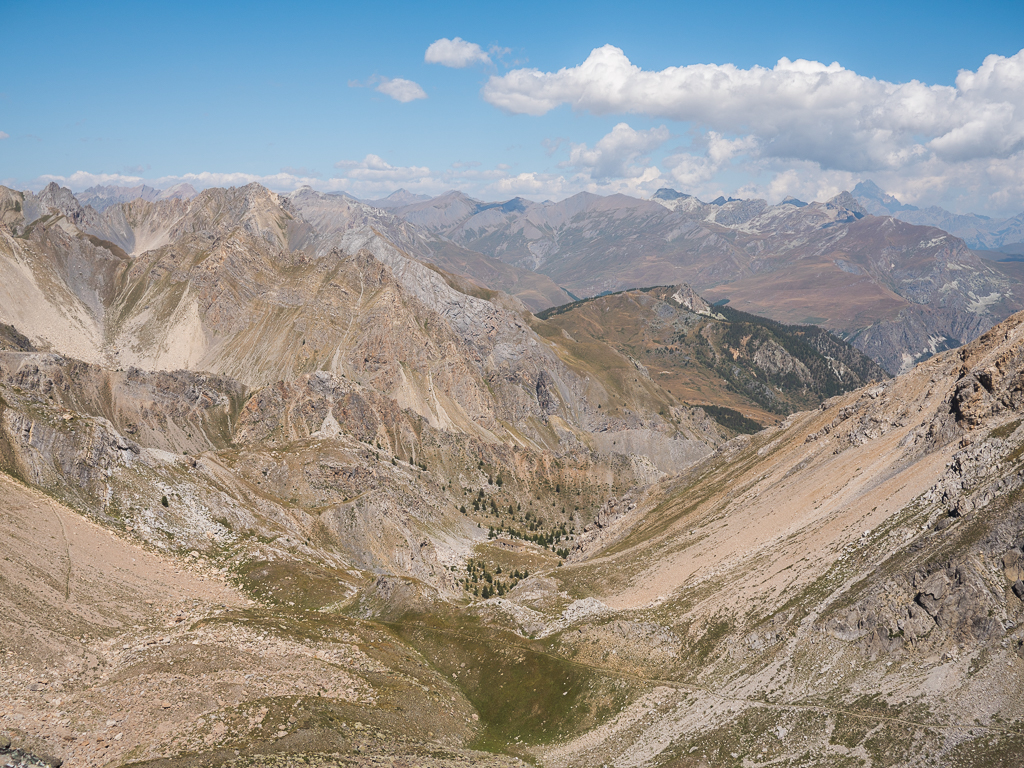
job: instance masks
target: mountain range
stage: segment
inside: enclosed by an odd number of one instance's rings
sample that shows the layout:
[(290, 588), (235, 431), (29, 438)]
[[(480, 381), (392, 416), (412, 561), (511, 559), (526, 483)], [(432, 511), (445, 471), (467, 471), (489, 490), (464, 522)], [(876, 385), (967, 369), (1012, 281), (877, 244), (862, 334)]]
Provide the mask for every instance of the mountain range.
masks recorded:
[(1024, 213), (1004, 219), (995, 219), (979, 214), (956, 214), (937, 206), (930, 206), (924, 209), (902, 203), (892, 195), (884, 192), (869, 179), (855, 186), (852, 193), (870, 214), (880, 216), (893, 216), (912, 224), (931, 226), (944, 230), (962, 239), (972, 248), (998, 251), (1004, 248), (1018, 246), (1024, 242)]
[(127, 187), (108, 185), (99, 185), (88, 188), (77, 195), (77, 200), (84, 206), (89, 206), (101, 213), (109, 207), (139, 199), (153, 202), (161, 200), (178, 199), (188, 200), (197, 195), (196, 191), (189, 183), (180, 183), (164, 189), (157, 189), (144, 184), (132, 187)]
[[(485, 292), (496, 289), (517, 297), (535, 312), (578, 298), (647, 285), (687, 283), (714, 301), (729, 301), (734, 308), (783, 322), (821, 325), (849, 341), (895, 375), (934, 353), (970, 340), (1022, 306), (1018, 285), (1024, 276), (1013, 262), (1018, 217), (997, 223), (979, 216), (917, 211), (865, 180), (853, 190), (820, 204), (788, 198), (779, 205), (721, 197), (709, 203), (666, 187), (646, 201), (624, 195), (596, 196), (585, 192), (557, 203), (535, 203), (518, 197), (502, 203), (482, 203), (454, 190), (434, 198), (399, 190), (385, 198), (363, 201), (341, 194), (325, 195), (304, 187), (288, 197), (319, 228), (339, 236), (369, 227), (415, 259), (435, 265)], [(180, 186), (162, 193), (146, 188), (92, 188), (81, 196), (101, 206), (82, 205), (83, 211), (95, 210), (84, 229), (132, 254), (136, 250), (133, 225), (117, 219), (122, 208), (106, 204), (119, 199), (188, 199), (195, 191)], [(989, 258), (986, 251), (997, 243), (1008, 252), (1000, 259)], [(142, 231), (139, 249), (151, 245)]]
[[(457, 194), (385, 207), (305, 189), (281, 196), (255, 184), (160, 200), (132, 199), (98, 210), (54, 184), (37, 194), (0, 188), (0, 512), (5, 534), (0, 567), (0, 753), (40, 764), (166, 766), (360, 765), (625, 767), (1017, 765), (1024, 750), (1020, 689), (1024, 674), (1024, 313), (1013, 314), (1013, 267), (982, 260), (953, 235), (869, 213), (848, 193), (824, 203), (701, 200), (665, 189), (652, 201), (582, 196), (558, 203), (477, 204)], [(810, 306), (847, 318), (858, 346), (806, 321)], [(915, 364), (910, 316), (933, 335)], [(897, 348), (912, 358), (894, 379), (880, 363)], [(513, 296), (479, 274), (484, 269), (522, 289)], [(592, 296), (559, 288), (571, 274)], [(685, 260), (658, 241), (690, 243)], [(748, 310), (771, 304), (772, 318)]]
[(458, 192), (392, 209), (394, 214), (421, 228), (509, 264), (545, 274), (576, 297), (654, 284), (685, 282), (714, 301), (729, 300), (730, 306), (782, 322), (820, 324), (850, 341), (894, 374), (933, 353), (977, 337), (982, 331), (1021, 307), (1020, 276), (971, 252), (963, 241), (933, 227), (912, 226), (892, 216), (871, 216), (849, 192), (820, 204), (791, 200), (772, 207), (762, 200), (717, 200), (709, 204), (673, 190), (663, 190), (648, 201), (617, 194), (605, 197), (582, 193), (557, 203), (535, 203), (519, 198), (500, 204), (479, 203)]

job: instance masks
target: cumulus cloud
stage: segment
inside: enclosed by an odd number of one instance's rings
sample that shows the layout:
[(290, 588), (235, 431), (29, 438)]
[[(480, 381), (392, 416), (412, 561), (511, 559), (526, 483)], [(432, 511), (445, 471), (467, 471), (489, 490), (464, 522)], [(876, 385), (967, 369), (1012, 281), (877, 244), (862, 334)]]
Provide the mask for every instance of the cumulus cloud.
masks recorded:
[(3, 140), (9, 138), (9, 134), (5, 133), (7, 132), (0, 131), (0, 140)]
[(438, 186), (435, 176), (428, 166), (395, 166), (375, 154), (368, 154), (360, 161), (343, 160), (335, 163), (338, 173), (331, 183), (335, 186), (358, 196), (365, 196), (390, 193), (400, 187), (419, 192), (429, 192), (435, 190)]
[(577, 190), (570, 185), (564, 177), (558, 174), (547, 174), (535, 172), (526, 172), (517, 174), (504, 176), (496, 180), (485, 189), (496, 198), (505, 198), (514, 196), (558, 198), (571, 194)]
[(781, 59), (774, 68), (702, 64), (647, 71), (631, 63), (622, 50), (609, 45), (594, 50), (581, 65), (550, 72), (522, 68), (489, 79), (483, 90), (484, 99), (510, 113), (542, 115), (563, 104), (598, 115), (634, 113), (691, 123), (723, 134), (755, 137), (764, 156), (817, 162), (822, 168), (852, 171), (897, 168), (932, 156), (952, 162), (980, 157), (1006, 158), (1024, 148), (1024, 50), (1012, 57), (988, 56), (977, 72), (961, 71), (955, 86), (927, 85), (917, 81), (896, 83), (865, 77), (834, 63)]
[(415, 82), (408, 79), (380, 77), (375, 90), (403, 103), (407, 103), (419, 99), (426, 99), (427, 95), (423, 88)]
[[(435, 41), (426, 50), (424, 59), (426, 63), (438, 64), (453, 68), (464, 68), (477, 63), (491, 64), (491, 60), (487, 53), (477, 44), (455, 37), (454, 39), (442, 38)], [(508, 49), (492, 49), (499, 54), (507, 53)]]
[(593, 178), (599, 179), (618, 178), (633, 178), (643, 175), (650, 162), (643, 155), (659, 147), (667, 141), (670, 135), (666, 126), (638, 131), (623, 122), (618, 124), (591, 148), (586, 144), (572, 144), (568, 164), (581, 170), (585, 170)]
[[(831, 198), (843, 191), (852, 189), (861, 179), (859, 175), (848, 172), (823, 170), (816, 163), (805, 161), (783, 163), (776, 160), (768, 160), (758, 163), (752, 163), (750, 168), (765, 181), (750, 180), (730, 194), (742, 198), (763, 198), (773, 202), (779, 202), (787, 197), (794, 197), (804, 201), (823, 201)], [(724, 190), (718, 194), (725, 194)]]
[(739, 157), (750, 154), (756, 155), (759, 148), (759, 141), (754, 137), (727, 138), (715, 131), (709, 131), (696, 142), (703, 145), (705, 149), (704, 153), (683, 152), (671, 155), (664, 159), (664, 165), (670, 170), (670, 174), (675, 183), (686, 189), (701, 189), (721, 171)]

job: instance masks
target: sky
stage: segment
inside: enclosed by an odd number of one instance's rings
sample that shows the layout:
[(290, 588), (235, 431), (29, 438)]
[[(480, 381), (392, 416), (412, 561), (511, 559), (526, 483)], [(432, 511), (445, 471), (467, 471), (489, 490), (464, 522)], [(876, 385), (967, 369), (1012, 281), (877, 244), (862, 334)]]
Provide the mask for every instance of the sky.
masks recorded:
[(455, 188), (480, 199), (561, 199), (582, 191), (648, 196), (663, 186), (710, 200), (720, 196), (823, 200), (868, 178), (906, 202), (1004, 217), (1024, 209), (1024, 2), (1002, 2), (736, 2), (440, 3), (258, 2), (0, 2), (0, 46), (6, 66), (0, 85), (0, 184), (34, 190), (53, 180), (79, 191), (96, 184), (234, 186), (256, 181), (283, 193), (305, 185), (374, 200), (400, 188), (430, 196)]

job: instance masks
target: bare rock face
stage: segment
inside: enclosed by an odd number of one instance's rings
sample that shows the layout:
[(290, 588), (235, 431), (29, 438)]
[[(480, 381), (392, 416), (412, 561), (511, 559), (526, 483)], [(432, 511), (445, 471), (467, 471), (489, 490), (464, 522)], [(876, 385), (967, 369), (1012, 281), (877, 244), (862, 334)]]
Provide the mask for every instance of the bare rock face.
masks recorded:
[[(964, 366), (951, 403), (951, 410), (959, 421), (970, 427), (975, 427), (983, 423), (990, 417), (1007, 410), (1020, 411), (1024, 408), (1024, 357), (1017, 339), (1020, 334), (1019, 322), (1016, 318), (1003, 324), (981, 338), (978, 344), (960, 353)], [(984, 351), (998, 345), (1005, 346), (996, 355), (985, 355)]]
[(246, 394), (243, 386), (222, 377), (181, 371), (169, 372), (149, 372), (136, 369), (109, 371), (96, 366), (50, 354), (0, 353), (0, 383), (13, 390), (10, 405), (34, 403), (61, 409), (65, 413), (105, 419), (122, 434), (149, 447), (174, 452), (203, 450), (224, 447), (230, 443), (233, 420)]
[(711, 305), (689, 286), (685, 284), (680, 284), (670, 298), (684, 308), (697, 314), (707, 315), (711, 315)]
[[(940, 376), (932, 375), (930, 394), (940, 385), (949, 388), (942, 409), (915, 440), (926, 454), (959, 441), (959, 450), (951, 452), (943, 475), (919, 500), (933, 511), (921, 539), (906, 553), (894, 552), (890, 562), (903, 564), (884, 586), (876, 586), (844, 614), (831, 616), (824, 625), (833, 636), (846, 641), (862, 641), (880, 654), (902, 647), (946, 652), (952, 647), (979, 647), (1002, 639), (1016, 627), (1024, 592), (1020, 533), (1023, 510), (1017, 499), (1024, 477), (1016, 464), (1020, 441), (1020, 414), (1024, 413), (1024, 398), (1020, 397), (1023, 340), (1022, 319), (1018, 314), (968, 346), (946, 354), (943, 367), (948, 378), (940, 384)], [(865, 404), (884, 401), (886, 395), (871, 389)], [(1005, 425), (984, 437), (995, 421)], [(873, 633), (887, 642), (863, 641)], [(872, 409), (861, 410), (861, 424)]]
[(5, 407), (0, 414), (0, 452), (8, 457), (6, 470), (36, 486), (52, 488), (62, 486), (86, 497), (102, 498), (105, 494), (107, 479), (117, 467), (131, 464), (138, 456), (139, 446), (123, 439), (104, 418), (95, 418), (72, 424), (73, 416), (64, 423), (47, 419), (34, 419)]

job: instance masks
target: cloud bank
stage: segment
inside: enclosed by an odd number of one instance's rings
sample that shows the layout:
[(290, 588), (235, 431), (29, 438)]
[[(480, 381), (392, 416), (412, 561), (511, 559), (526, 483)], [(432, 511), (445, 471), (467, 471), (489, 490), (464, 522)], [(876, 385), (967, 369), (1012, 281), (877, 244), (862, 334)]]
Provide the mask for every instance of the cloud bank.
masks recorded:
[[(863, 76), (836, 63), (782, 59), (772, 68), (756, 66), (746, 69), (730, 64), (698, 64), (648, 71), (633, 64), (621, 49), (608, 45), (593, 50), (582, 64), (550, 72), (525, 67), (491, 77), (482, 90), (483, 99), (508, 113), (541, 116), (561, 106), (598, 116), (630, 114), (682, 123), (693, 138), (693, 148), (661, 158), (660, 176), (694, 191), (704, 189), (726, 169), (747, 175), (739, 190), (775, 196), (784, 185), (789, 193), (834, 189), (850, 180), (871, 175), (908, 201), (937, 200), (968, 209), (1018, 207), (1024, 203), (1024, 50), (1011, 57), (990, 54), (976, 71), (960, 70), (954, 85), (930, 85), (914, 80), (900, 84)], [(603, 164), (590, 156), (595, 150), (572, 147), (570, 166), (592, 165), (597, 177), (635, 178), (637, 165)]]
[(773, 69), (700, 64), (648, 72), (632, 64), (620, 48), (606, 46), (594, 50), (581, 65), (549, 73), (524, 68), (490, 78), (483, 90), (484, 99), (508, 112), (540, 116), (563, 104), (598, 115), (633, 113), (685, 122), (728, 134), (757, 136), (765, 156), (814, 161), (823, 167), (854, 171), (896, 167), (928, 155), (952, 162), (983, 157), (1007, 157), (1024, 148), (1024, 50), (1013, 57), (988, 56), (977, 72), (961, 71), (954, 86), (928, 85), (915, 81), (899, 84), (861, 76), (836, 64), (782, 58)]
[(634, 178), (643, 174), (644, 166), (648, 161), (641, 156), (659, 147), (669, 139), (669, 130), (664, 126), (647, 130), (637, 131), (624, 122), (618, 124), (591, 148), (584, 144), (572, 144), (568, 165), (585, 172), (593, 179), (626, 178)]

